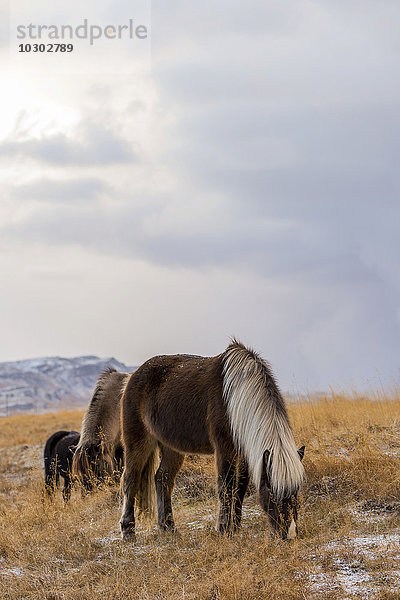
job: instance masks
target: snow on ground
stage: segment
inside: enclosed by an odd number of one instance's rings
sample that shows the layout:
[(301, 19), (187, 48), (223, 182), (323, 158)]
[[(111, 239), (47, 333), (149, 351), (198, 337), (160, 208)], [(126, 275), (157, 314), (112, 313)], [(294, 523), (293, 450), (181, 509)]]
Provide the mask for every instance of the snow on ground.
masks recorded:
[[(346, 539), (337, 539), (327, 543), (321, 550), (320, 554), (310, 557), (317, 561), (324, 555), (332, 564), (330, 576), (322, 571), (321, 565), (316, 565), (316, 571), (308, 576), (314, 592), (318, 598), (328, 591), (341, 589), (346, 593), (345, 599), (361, 598), (366, 599), (375, 598), (379, 590), (380, 583), (384, 582), (395, 590), (398, 586), (400, 567), (400, 528), (399, 531), (370, 535), (350, 536)], [(370, 565), (375, 561), (379, 561), (380, 569), (375, 571)], [(390, 568), (385, 568), (385, 560), (390, 559)]]
[(18, 567), (14, 567), (12, 568), (8, 568), (0, 571), (0, 575), (5, 576), (22, 576), (24, 575), (24, 571), (20, 568)]
[(5, 561), (4, 557), (0, 557), (0, 576), (12, 576), (10, 577), (17, 576), (23, 576), (24, 574), (23, 570), (21, 568), (17, 567), (13, 567), (1, 568), (2, 563), (6, 562)]

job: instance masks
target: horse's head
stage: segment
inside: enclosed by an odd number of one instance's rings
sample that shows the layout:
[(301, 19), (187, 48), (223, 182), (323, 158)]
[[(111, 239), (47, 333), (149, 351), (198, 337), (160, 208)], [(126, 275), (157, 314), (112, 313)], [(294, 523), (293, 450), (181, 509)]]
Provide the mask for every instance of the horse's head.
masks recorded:
[(72, 473), (81, 483), (86, 490), (90, 491), (96, 486), (113, 476), (114, 468), (113, 457), (109, 450), (102, 441), (95, 443), (86, 443), (78, 447), (75, 451), (72, 466)]
[[(268, 449), (264, 455), (264, 461), (259, 492), (261, 505), (267, 514), (274, 529), (283, 539), (291, 540), (296, 538), (297, 534), (298, 500), (297, 492), (283, 497), (279, 500), (275, 498), (271, 488), (269, 473), (270, 468), (269, 453)], [(304, 456), (305, 447), (304, 446), (297, 450), (301, 461)]]

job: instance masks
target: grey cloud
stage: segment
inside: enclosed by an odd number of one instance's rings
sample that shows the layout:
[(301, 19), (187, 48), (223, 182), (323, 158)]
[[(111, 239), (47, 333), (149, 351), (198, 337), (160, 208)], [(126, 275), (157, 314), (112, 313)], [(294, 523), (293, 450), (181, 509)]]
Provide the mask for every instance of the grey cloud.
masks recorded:
[(351, 248), (341, 239), (339, 229), (318, 234), (306, 219), (270, 219), (243, 206), (230, 218), (225, 215), (222, 206), (205, 217), (203, 226), (199, 228), (199, 222), (191, 222), (182, 208), (182, 219), (171, 224), (167, 216), (163, 212), (163, 204), (149, 198), (147, 202), (126, 202), (121, 206), (111, 208), (96, 206), (96, 213), (89, 207), (78, 205), (60, 206), (57, 212), (46, 210), (37, 211), (18, 223), (3, 229), (2, 237), (11, 241), (21, 238), (34, 241), (43, 240), (50, 244), (59, 245), (77, 244), (96, 249), (99, 253), (111, 254), (143, 259), (155, 264), (176, 268), (209, 268), (217, 265), (230, 268), (244, 268), (266, 277), (280, 278), (326, 285), (339, 283), (352, 285), (377, 279), (375, 272), (365, 264), (357, 252), (359, 247)]
[(70, 137), (65, 134), (54, 134), (37, 138), (27, 137), (19, 138), (17, 130), (12, 136), (0, 143), (0, 158), (17, 156), (42, 162), (55, 166), (75, 166), (79, 167), (98, 166), (103, 166), (130, 162), (136, 159), (130, 143), (103, 125), (92, 121), (84, 121), (76, 131), (74, 137)]
[[(204, 276), (204, 288), (215, 318), (203, 322), (208, 341), (223, 321), (226, 331), (241, 335), (260, 349), (269, 348), (268, 354), (288, 382), (292, 368), (302, 383), (308, 375), (313, 387), (371, 375), (376, 365), (386, 373), (395, 373), (398, 367), (400, 286), (398, 271), (400, 207), (399, 203), (398, 146), (400, 123), (397, 105), (400, 95), (398, 80), (399, 46), (396, 25), (400, 12), (398, 3), (390, 2), (389, 13), (380, 1), (369, 0), (361, 13), (357, 2), (255, 2), (248, 5), (223, 1), (217, 4), (207, 1), (195, 6), (182, 2), (152, 3), (153, 80), (160, 103), (150, 110), (155, 136), (150, 133), (139, 181), (132, 177), (122, 195), (116, 180), (111, 190), (96, 182), (72, 183), (70, 188), (57, 189), (45, 181), (36, 183), (31, 192), (61, 198), (56, 212), (43, 202), (24, 218), (2, 227), (1, 237), (8, 245), (19, 239), (57, 246), (90, 248), (99, 254), (141, 259), (177, 272), (182, 269), (182, 298), (186, 294), (184, 275), (191, 271)], [(13, 138), (7, 150), (56, 166), (97, 166), (138, 161), (129, 144), (93, 118), (73, 139), (58, 135), (37, 141)], [(86, 193), (93, 200), (107, 193), (107, 203), (66, 204), (63, 199)], [(214, 295), (208, 288), (212, 269), (227, 277)], [(138, 117), (138, 105), (133, 101), (123, 115), (132, 125)]]
[(0, 48), (2, 49), (8, 45), (10, 41), (9, 20), (9, 9), (3, 4), (0, 8)]
[[(240, 236), (232, 230), (232, 236), (252, 264), (264, 273), (319, 273), (323, 281), (336, 281), (341, 272), (349, 282), (358, 272), (357, 267), (345, 269), (346, 261), (369, 265), (380, 278), (389, 277), (391, 284), (400, 290), (395, 264), (399, 249), (394, 226), (400, 218), (398, 198), (400, 183), (397, 166), (400, 123), (397, 106), (400, 88), (394, 74), (398, 68), (400, 48), (392, 19), (400, 14), (399, 6), (392, 2), (388, 14), (379, 2), (369, 0), (367, 9), (361, 16), (353, 3), (298, 3), (297, 23), (293, 23), (287, 5), (282, 3), (282, 18), (268, 22), (268, 11), (274, 3), (264, 3), (265, 16), (257, 21), (264, 24), (264, 38), (255, 35), (244, 25), (240, 36), (232, 37), (221, 15), (206, 44), (201, 44), (201, 28), (189, 19), (191, 41), (188, 52), (177, 55), (173, 46), (169, 63), (157, 39), (157, 15), (153, 34), (155, 74), (165, 94), (179, 109), (180, 118), (174, 134), (181, 140), (171, 161), (180, 167), (185, 180), (191, 181), (198, 197), (215, 195), (226, 199), (230, 218), (237, 221), (252, 234)], [(290, 220), (291, 228), (279, 230), (276, 237), (267, 230), (261, 240), (254, 228), (272, 220), (284, 223)], [(198, 8), (197, 23), (206, 22), (208, 7)], [(163, 19), (173, 20), (162, 12), (158, 25), (162, 29)], [(230, 249), (225, 255), (237, 258), (240, 253)]]
[[(162, 85), (164, 93), (181, 102), (182, 107), (190, 101), (195, 104), (189, 108), (195, 111), (200, 102), (209, 107), (221, 102), (234, 107), (240, 99), (261, 99), (266, 108), (273, 106), (285, 106), (294, 109), (303, 106), (359, 106), (361, 97), (364, 105), (399, 98), (398, 86), (394, 76), (398, 63), (397, 33), (390, 26), (390, 18), (386, 18), (386, 29), (382, 27), (378, 35), (370, 23), (361, 18), (349, 19), (347, 7), (337, 11), (325, 4), (302, 1), (296, 4), (297, 10), (293, 11), (285, 1), (277, 10), (275, 2), (264, 2), (264, 14), (250, 25), (246, 17), (252, 15), (252, 6), (241, 5), (235, 12), (236, 23), (240, 23), (243, 15), (243, 23), (237, 35), (232, 35), (228, 25), (230, 6), (224, 3), (226, 16), (215, 20), (215, 27), (209, 32), (206, 24), (210, 6), (202, 5), (191, 19), (184, 11), (182, 21), (178, 15), (153, 12), (153, 55), (154, 75)], [(381, 4), (376, 2), (369, 15), (382, 13)], [(183, 38), (189, 40), (186, 53), (178, 51)], [(184, 31), (181, 35), (170, 35), (173, 28)], [(276, 10), (281, 11), (281, 18), (276, 20), (272, 16)]]
[[(368, 251), (371, 238), (377, 241), (387, 234), (381, 208), (392, 222), (398, 213), (395, 206), (399, 185), (396, 165), (399, 118), (392, 102), (399, 92), (388, 94), (396, 85), (389, 68), (397, 57), (396, 47), (369, 48), (369, 40), (375, 36), (370, 20), (346, 20), (346, 9), (303, 1), (295, 5), (288, 3), (255, 2), (249, 7), (223, 2), (217, 7), (206, 1), (194, 10), (180, 1), (167, 8), (157, 2), (153, 10), (154, 76), (161, 89), (162, 103), (171, 103), (177, 111), (176, 125), (165, 133), (178, 142), (176, 146), (166, 143), (155, 159), (190, 184), (177, 192), (179, 202), (175, 228), (165, 225), (161, 206), (172, 198), (157, 197), (153, 208), (143, 211), (128, 206), (108, 213), (97, 213), (93, 243), (100, 250), (145, 257), (156, 263), (202, 267), (214, 264), (247, 265), (264, 275), (318, 273), (325, 278), (348, 270), (334, 265), (365, 259), (376, 268), (384, 262), (384, 253), (376, 264)], [(198, 202), (209, 206), (209, 218), (192, 227), (185, 208), (184, 194), (193, 195)], [(91, 216), (83, 214), (82, 219), (73, 212), (62, 215), (64, 243), (80, 238), (80, 222)], [(49, 140), (40, 152), (53, 155), (53, 161), (69, 163), (64, 137)], [(83, 136), (95, 151), (113, 147), (100, 138), (105, 134), (89, 122)], [(20, 224), (31, 235), (47, 235), (49, 214), (35, 215), (30, 223)], [(222, 198), (227, 204), (223, 213), (211, 205), (210, 197)], [(369, 12), (383, 14), (378, 4), (369, 1)], [(160, 226), (154, 232), (146, 223), (152, 220)], [(188, 52), (176, 51), (180, 44), (186, 44)]]
[(297, 26), (299, 18), (304, 8), (304, 3), (299, 2), (295, 5), (289, 0), (282, 0), (278, 3), (266, 2), (262, 0), (254, 0), (246, 6), (239, 2), (230, 2), (222, 0), (217, 5), (211, 1), (207, 0), (195, 8), (182, 0), (176, 1), (170, 6), (157, 0), (153, 5), (153, 30), (156, 40), (161, 37), (163, 41), (169, 38), (171, 33), (178, 30), (181, 24), (185, 23), (187, 31), (192, 35), (210, 38), (216, 36), (220, 38), (222, 34), (237, 33), (241, 34), (274, 31), (279, 30), (289, 32)]
[[(305, 170), (308, 166), (327, 169), (338, 167), (349, 171), (354, 167), (367, 167), (374, 172), (393, 166), (397, 148), (400, 120), (397, 106), (374, 107), (322, 108), (318, 110), (307, 108), (292, 110), (277, 106), (270, 108), (252, 100), (244, 100), (232, 107), (222, 104), (211, 107), (198, 113), (194, 111), (184, 114), (180, 122), (180, 131), (184, 136), (189, 130), (191, 139), (189, 161), (196, 158), (196, 153), (207, 145), (209, 154), (205, 153), (205, 167), (225, 157), (225, 163), (229, 164), (229, 157), (234, 157), (233, 168), (240, 168), (239, 160), (235, 156), (242, 157), (243, 169), (256, 170), (262, 164), (266, 172), (275, 166), (273, 150), (278, 154), (278, 160), (301, 167)], [(281, 154), (280, 141), (286, 142), (288, 150), (287, 157)], [(253, 144), (251, 154), (247, 155), (249, 139)]]
[(46, 202), (58, 202), (62, 203), (69, 202), (79, 202), (81, 205), (88, 201), (92, 203), (99, 199), (99, 197), (110, 192), (110, 186), (98, 178), (88, 178), (61, 180), (45, 179), (45, 178), (31, 183), (19, 186), (13, 189), (11, 194), (14, 198), (24, 200), (36, 200)]
[[(288, 380), (287, 364), (323, 385), (327, 373), (337, 372), (337, 382), (362, 375), (374, 378), (376, 365), (387, 374), (398, 370), (400, 286), (398, 272), (399, 238), (397, 230), (400, 219), (398, 157), (400, 87), (396, 76), (400, 55), (396, 24), (400, 16), (399, 4), (369, 0), (361, 14), (357, 2), (297, 2), (295, 19), (287, 3), (265, 2), (257, 17), (254, 31), (245, 18), (252, 15), (250, 4), (234, 10), (235, 20), (243, 25), (235, 33), (221, 12), (229, 7), (220, 2), (216, 22), (204, 43), (209, 5), (201, 3), (194, 20), (184, 14), (187, 52), (178, 52), (179, 37), (166, 48), (166, 37), (157, 38), (158, 30), (169, 33), (171, 24), (179, 25), (175, 15), (153, 12), (153, 65), (158, 83), (180, 117), (173, 133), (180, 141), (170, 163), (179, 166), (185, 181), (191, 181), (197, 196), (225, 198), (224, 228), (212, 241), (205, 235), (207, 256), (233, 266), (243, 264), (270, 281), (271, 293), (278, 281), (288, 286), (288, 293), (265, 318), (280, 323), (273, 350)], [(195, 253), (188, 242), (187, 257)], [(267, 13), (276, 7), (270, 22)], [(271, 231), (267, 224), (281, 224)]]

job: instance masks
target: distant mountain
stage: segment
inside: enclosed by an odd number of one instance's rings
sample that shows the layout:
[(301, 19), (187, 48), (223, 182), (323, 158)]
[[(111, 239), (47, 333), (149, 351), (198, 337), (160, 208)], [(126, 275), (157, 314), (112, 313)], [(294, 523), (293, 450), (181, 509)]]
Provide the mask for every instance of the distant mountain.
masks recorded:
[(48, 357), (0, 363), (0, 416), (5, 416), (17, 412), (42, 412), (48, 410), (61, 410), (67, 408), (88, 405), (96, 380), (101, 372), (108, 367), (112, 367), (119, 371), (126, 372), (132, 372), (137, 367), (129, 367), (113, 358), (101, 358), (94, 356), (83, 356), (72, 358)]

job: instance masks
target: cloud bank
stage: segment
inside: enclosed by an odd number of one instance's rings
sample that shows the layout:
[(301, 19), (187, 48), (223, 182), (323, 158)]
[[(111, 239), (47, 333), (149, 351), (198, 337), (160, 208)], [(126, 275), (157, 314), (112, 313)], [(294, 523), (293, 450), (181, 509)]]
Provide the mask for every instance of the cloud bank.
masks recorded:
[[(205, 2), (195, 8), (182, 2), (152, 3), (152, 67), (133, 82), (117, 76), (107, 83), (93, 76), (71, 91), (69, 78), (59, 82), (77, 115), (73, 124), (60, 122), (13, 126), (0, 142), (0, 160), (9, 168), (3, 182), (6, 196), (0, 207), (0, 264), (11, 265), (3, 301), (11, 311), (19, 294), (35, 300), (28, 317), (21, 317), (31, 342), (3, 323), (10, 350), (4, 349), (4, 360), (34, 354), (104, 352), (134, 365), (159, 352), (219, 353), (232, 333), (259, 349), (271, 362), (284, 385), (310, 389), (353, 383), (361, 387), (380, 378), (390, 383), (398, 377), (400, 290), (398, 270), (399, 175), (397, 167), (400, 87), (394, 74), (400, 62), (395, 22), (400, 12), (396, 3), (366, 2), (361, 13), (356, 2), (302, 2), (253, 2), (249, 5)], [(53, 84), (46, 95), (57, 106), (59, 92)], [(47, 334), (39, 335), (35, 310), (42, 315), (39, 323)], [(27, 100), (25, 111), (34, 110)], [(49, 292), (55, 306), (49, 307)]]

